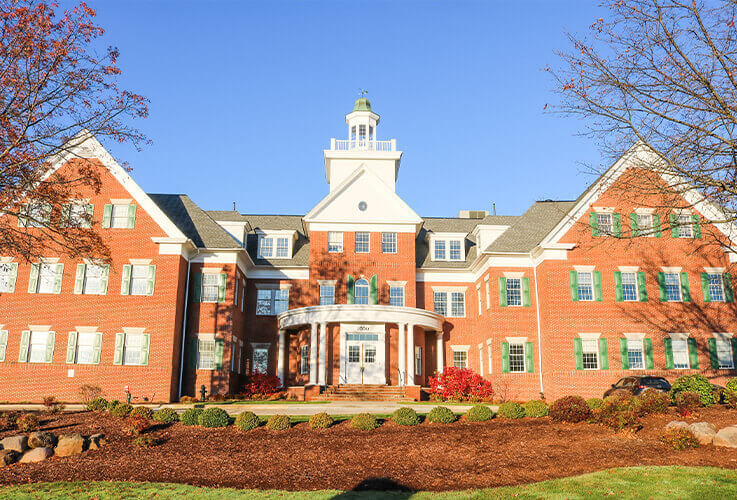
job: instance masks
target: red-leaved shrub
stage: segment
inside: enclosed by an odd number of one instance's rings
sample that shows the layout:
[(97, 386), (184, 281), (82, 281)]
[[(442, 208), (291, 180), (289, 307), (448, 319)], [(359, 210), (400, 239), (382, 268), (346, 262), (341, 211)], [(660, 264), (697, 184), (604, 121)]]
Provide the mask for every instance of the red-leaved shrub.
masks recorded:
[(549, 413), (552, 420), (562, 422), (575, 423), (585, 421), (591, 417), (592, 412), (587, 402), (582, 397), (576, 396), (567, 396), (557, 400), (551, 405)]
[(433, 397), (444, 401), (450, 400), (459, 401), (490, 401), (494, 393), (490, 382), (468, 368), (446, 367), (444, 373), (437, 373), (429, 378), (430, 384), (430, 392)]
[(122, 428), (122, 433), (133, 436), (139, 435), (151, 428), (151, 421), (144, 417), (140, 416), (130, 416), (125, 419), (124, 424)]
[(248, 377), (247, 382), (244, 386), (243, 392), (246, 396), (251, 397), (255, 395), (266, 395), (278, 392), (281, 388), (281, 380), (276, 376), (256, 372)]

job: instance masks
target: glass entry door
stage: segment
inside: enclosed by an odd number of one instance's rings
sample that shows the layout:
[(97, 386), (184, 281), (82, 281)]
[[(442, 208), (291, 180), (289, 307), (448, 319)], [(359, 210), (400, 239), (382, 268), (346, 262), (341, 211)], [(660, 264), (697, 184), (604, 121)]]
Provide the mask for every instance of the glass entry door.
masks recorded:
[(379, 334), (366, 334), (354, 333), (346, 335), (345, 350), (345, 378), (347, 384), (384, 384), (384, 362), (378, 358), (380, 339)]

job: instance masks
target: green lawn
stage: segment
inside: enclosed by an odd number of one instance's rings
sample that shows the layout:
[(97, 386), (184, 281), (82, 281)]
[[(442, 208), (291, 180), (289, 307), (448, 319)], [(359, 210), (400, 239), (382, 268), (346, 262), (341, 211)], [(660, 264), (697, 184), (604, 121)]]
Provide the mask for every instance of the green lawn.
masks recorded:
[(171, 499), (183, 497), (198, 499), (217, 499), (221, 498), (238, 499), (327, 499), (337, 497), (363, 499), (376, 498), (405, 499), (452, 499), (459, 498), (572, 499), (646, 498), (650, 499), (693, 498), (704, 499), (737, 497), (737, 472), (725, 469), (670, 466), (672, 467), (639, 467), (615, 469), (564, 479), (547, 481), (524, 486), (438, 493), (389, 493), (378, 495), (374, 492), (356, 493), (325, 490), (309, 492), (264, 491), (204, 488), (174, 484), (116, 482), (68, 483), (44, 483), (18, 486), (0, 487), (0, 497), (19, 499), (67, 499), (110, 498), (145, 499), (153, 497), (159, 499)]

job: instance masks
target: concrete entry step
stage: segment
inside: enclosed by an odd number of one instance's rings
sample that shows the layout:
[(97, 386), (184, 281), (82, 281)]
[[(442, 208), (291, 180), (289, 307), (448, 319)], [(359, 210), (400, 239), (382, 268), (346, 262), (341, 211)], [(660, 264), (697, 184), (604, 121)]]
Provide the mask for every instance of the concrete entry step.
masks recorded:
[(320, 394), (309, 399), (316, 400), (360, 401), (413, 401), (417, 400), (413, 393), (403, 387), (380, 385), (356, 385), (350, 384), (348, 385), (329, 386)]

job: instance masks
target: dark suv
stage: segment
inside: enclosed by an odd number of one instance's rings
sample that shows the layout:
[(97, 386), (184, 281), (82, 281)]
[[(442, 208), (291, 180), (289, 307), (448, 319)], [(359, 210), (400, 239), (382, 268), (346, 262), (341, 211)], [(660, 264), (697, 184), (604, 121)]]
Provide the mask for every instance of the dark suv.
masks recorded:
[(647, 390), (654, 390), (667, 393), (671, 390), (671, 385), (664, 377), (640, 376), (632, 376), (621, 379), (604, 393), (604, 397), (609, 396), (621, 391), (628, 392), (633, 395), (638, 395)]

